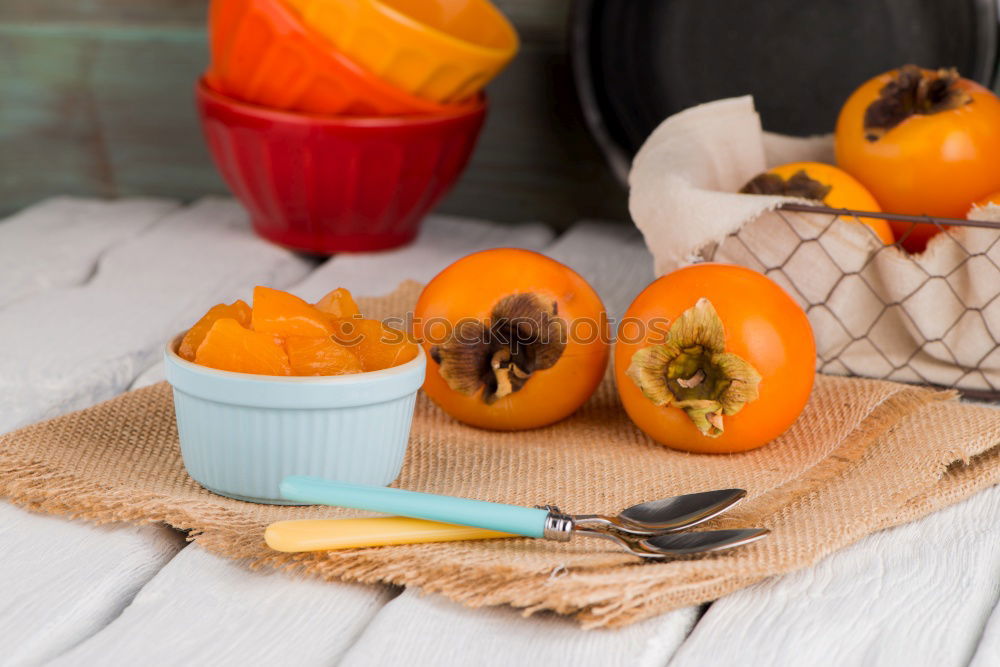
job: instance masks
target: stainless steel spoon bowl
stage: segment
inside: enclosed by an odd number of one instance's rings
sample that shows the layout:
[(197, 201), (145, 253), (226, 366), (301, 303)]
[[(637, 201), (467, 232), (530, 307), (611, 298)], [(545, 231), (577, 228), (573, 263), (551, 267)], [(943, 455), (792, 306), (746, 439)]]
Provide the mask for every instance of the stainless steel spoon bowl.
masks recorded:
[(688, 494), (641, 503), (624, 509), (617, 516), (594, 515), (576, 515), (572, 518), (579, 529), (604, 530), (609, 528), (632, 535), (657, 535), (665, 533), (682, 531), (702, 523), (723, 513), (741, 501), (747, 495), (744, 489), (723, 489), (710, 491)]
[(751, 528), (666, 534), (642, 539), (638, 543), (651, 551), (666, 557), (676, 557), (725, 550), (745, 545), (761, 539), (771, 532), (763, 528)]
[(581, 531), (581, 534), (607, 539), (614, 542), (629, 552), (642, 558), (657, 559), (677, 558), (686, 556), (726, 550), (752, 543), (765, 537), (770, 531), (763, 528), (741, 529), (670, 533), (641, 538), (635, 535), (622, 533), (590, 531)]

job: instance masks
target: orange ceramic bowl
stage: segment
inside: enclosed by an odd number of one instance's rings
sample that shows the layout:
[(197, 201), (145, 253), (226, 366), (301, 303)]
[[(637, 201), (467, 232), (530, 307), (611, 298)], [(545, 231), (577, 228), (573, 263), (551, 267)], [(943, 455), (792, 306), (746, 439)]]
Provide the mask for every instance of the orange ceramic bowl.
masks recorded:
[(487, 0), (287, 0), (309, 25), (350, 58), (382, 79), (425, 99), (440, 103), (450, 103), (468, 98), (482, 89), (515, 55), (519, 46), (517, 33), (503, 14)]
[(229, 96), (258, 105), (277, 109), (327, 115), (367, 116), (437, 114), (454, 111), (456, 107), (441, 105), (422, 99), (383, 81), (358, 65), (305, 25), (295, 13), (280, 0), (213, 0), (210, 9), (211, 64), (207, 77), (212, 87)]

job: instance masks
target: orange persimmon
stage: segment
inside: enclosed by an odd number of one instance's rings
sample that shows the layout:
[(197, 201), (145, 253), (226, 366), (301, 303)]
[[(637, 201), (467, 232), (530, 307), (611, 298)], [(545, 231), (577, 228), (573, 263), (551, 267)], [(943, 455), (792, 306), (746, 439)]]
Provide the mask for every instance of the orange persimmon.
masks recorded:
[(535, 252), (507, 247), (478, 252), (452, 263), (428, 283), (419, 298), (414, 314), (414, 333), (430, 356), (424, 388), (429, 397), (454, 419), (479, 427), (503, 430), (535, 428), (559, 421), (574, 412), (591, 396), (605, 372), (609, 353), (608, 324), (600, 298), (584, 279), (563, 264)]
[(1000, 192), (995, 192), (975, 202), (973, 206), (977, 208), (982, 208), (988, 206), (1000, 206)]
[(190, 328), (181, 341), (177, 351), (178, 355), (189, 361), (194, 361), (197, 350), (214, 323), (219, 319), (228, 318), (235, 319), (241, 326), (250, 327), (251, 309), (243, 300), (238, 300), (231, 304), (218, 304), (212, 307)]
[(296, 296), (280, 290), (259, 286), (254, 288), (251, 326), (254, 331), (285, 337), (290, 336), (330, 336), (334, 330), (327, 316), (315, 307)]
[(370, 319), (346, 319), (334, 321), (335, 332), (332, 339), (357, 356), (364, 371), (380, 370), (396, 366), (410, 361), (416, 357), (418, 352), (417, 345), (404, 332), (385, 325), (381, 321)]
[(273, 335), (249, 330), (233, 318), (223, 318), (214, 322), (198, 348), (195, 357), (195, 363), (222, 370), (267, 375), (291, 375), (291, 369), (286, 352)]
[[(988, 89), (970, 80), (961, 78), (955, 70), (929, 70), (907, 65), (870, 79), (851, 94), (839, 114), (835, 135), (836, 162), (866, 186), (886, 211), (894, 213), (964, 218), (972, 203), (1000, 189), (1000, 99)], [(940, 230), (934, 225), (891, 222), (896, 237), (911, 252), (922, 252), (931, 236)]]
[(322, 312), (335, 319), (342, 319), (357, 318), (361, 316), (360, 311), (350, 292), (344, 288), (336, 288), (316, 302), (315, 307)]
[(808, 400), (815, 374), (816, 351), (812, 331), (805, 313), (783, 289), (765, 276), (747, 268), (718, 264), (698, 264), (669, 273), (653, 282), (632, 302), (621, 323), (615, 350), (615, 375), (621, 400), (632, 421), (653, 439), (672, 448), (699, 453), (733, 453), (757, 448), (780, 436), (798, 417)]
[(349, 374), (362, 372), (362, 366), (357, 356), (347, 348), (337, 343), (330, 337), (310, 337), (292, 336), (285, 339), (284, 345), (287, 352), (292, 374), (299, 376), (319, 376)]
[[(829, 207), (875, 212), (882, 212), (875, 198), (861, 183), (848, 173), (834, 166), (817, 162), (794, 162), (771, 168), (751, 180), (741, 189), (742, 193), (785, 195), (815, 200)], [(894, 239), (889, 223), (882, 219), (863, 217), (857, 220), (870, 228), (883, 244), (892, 244)]]

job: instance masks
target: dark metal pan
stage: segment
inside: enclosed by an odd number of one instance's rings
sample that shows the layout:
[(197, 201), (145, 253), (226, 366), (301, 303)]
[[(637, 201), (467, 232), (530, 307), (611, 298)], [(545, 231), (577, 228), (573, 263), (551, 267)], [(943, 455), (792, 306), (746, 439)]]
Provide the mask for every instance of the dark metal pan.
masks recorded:
[(875, 74), (909, 62), (927, 67), (956, 66), (963, 75), (992, 86), (997, 80), (998, 9), (992, 0), (770, 0), (761, 3), (743, 0), (575, 0), (571, 20), (571, 51), (576, 85), (587, 123), (616, 173), (624, 179), (630, 160), (649, 133), (664, 117), (698, 103), (752, 93), (766, 130), (798, 135), (831, 132), (841, 104), (855, 87)]

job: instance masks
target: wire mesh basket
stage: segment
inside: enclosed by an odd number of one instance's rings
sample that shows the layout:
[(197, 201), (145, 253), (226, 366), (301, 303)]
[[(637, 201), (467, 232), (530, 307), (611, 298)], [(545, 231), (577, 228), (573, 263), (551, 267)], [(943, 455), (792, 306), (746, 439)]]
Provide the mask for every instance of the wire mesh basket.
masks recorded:
[[(701, 254), (705, 260), (739, 264), (762, 272), (783, 286), (805, 310), (817, 335), (818, 371), (955, 388), (971, 399), (1000, 400), (1000, 222), (875, 213), (800, 204), (787, 204), (750, 223)], [(918, 223), (957, 228), (925, 253), (909, 256), (900, 245)], [(859, 222), (868, 217), (910, 223), (910, 230), (893, 245), (882, 245), (873, 230)]]

